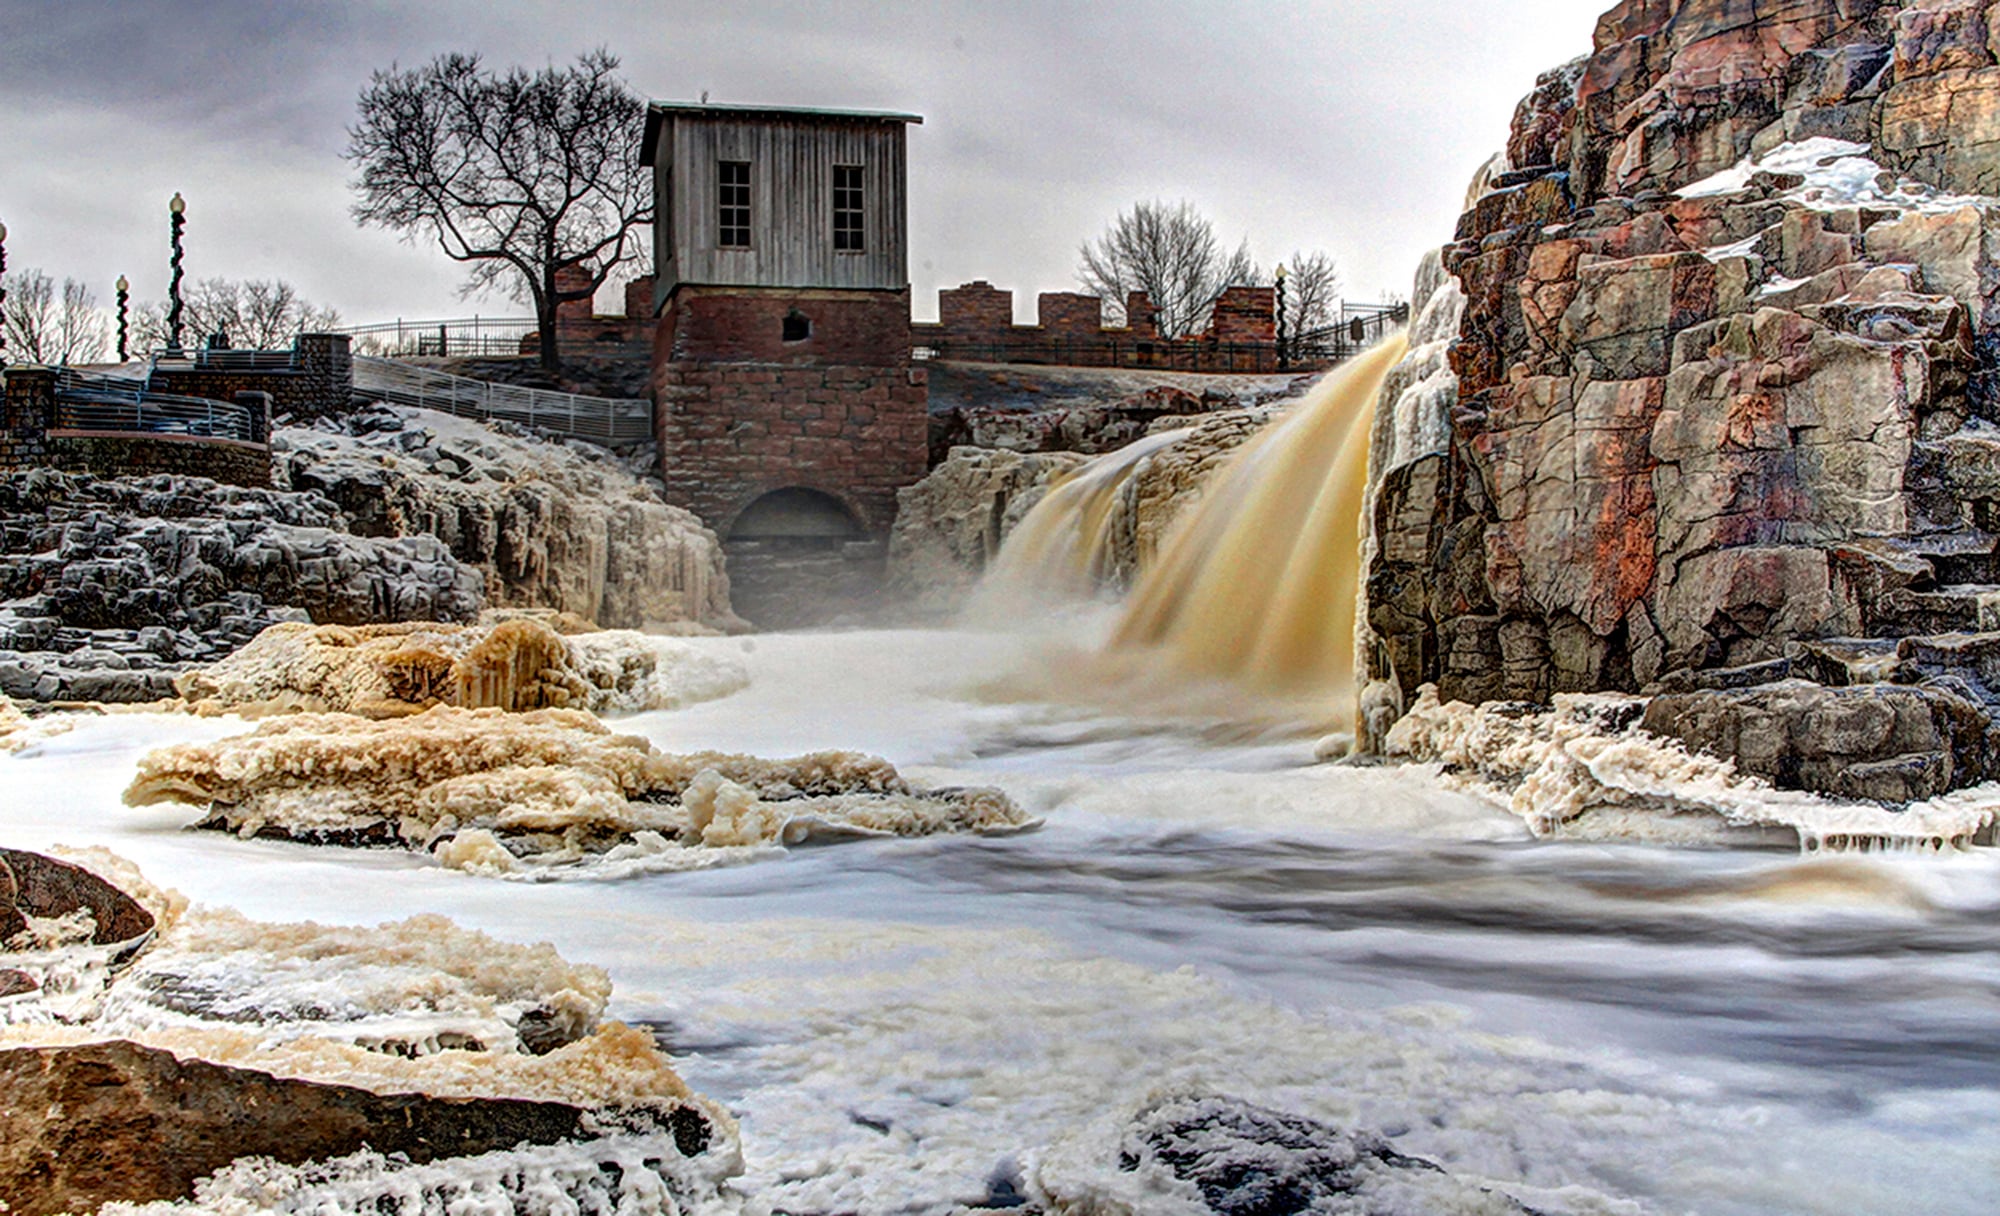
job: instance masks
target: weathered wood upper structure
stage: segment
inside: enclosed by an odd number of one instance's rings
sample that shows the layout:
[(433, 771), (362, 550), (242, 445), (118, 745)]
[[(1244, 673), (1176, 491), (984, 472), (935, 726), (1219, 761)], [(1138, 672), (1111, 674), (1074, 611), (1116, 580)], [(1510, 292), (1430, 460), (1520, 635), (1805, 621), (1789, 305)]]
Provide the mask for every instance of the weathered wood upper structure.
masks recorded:
[(654, 168), (657, 199), (653, 380), (663, 475), (673, 501), (690, 508), (730, 541), (824, 547), (886, 534), (896, 510), (896, 491), (921, 479), (928, 469), (927, 372), (911, 364), (905, 134), (920, 117), (903, 113), (657, 102), (649, 108), (642, 159)]
[(659, 221), (655, 226), (656, 308), (681, 284), (900, 290), (907, 287), (906, 127), (922, 121), (918, 115), (883, 112), (655, 102), (649, 107), (642, 162), (654, 168)]

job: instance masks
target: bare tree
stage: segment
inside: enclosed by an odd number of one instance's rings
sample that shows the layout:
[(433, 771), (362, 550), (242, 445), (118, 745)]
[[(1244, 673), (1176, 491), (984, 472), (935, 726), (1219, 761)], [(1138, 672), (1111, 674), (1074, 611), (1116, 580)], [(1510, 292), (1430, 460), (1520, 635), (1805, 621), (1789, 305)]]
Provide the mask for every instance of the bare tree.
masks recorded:
[[(468, 265), (467, 296), (503, 282), (535, 307), (543, 366), (559, 366), (555, 322), (558, 303), (591, 297), (617, 266), (640, 252), (639, 229), (653, 220), (654, 194), (650, 173), (639, 164), (645, 107), (615, 76), (618, 59), (603, 48), (584, 54), (573, 67), (488, 73), (477, 55), (447, 54), (418, 69), (377, 71), (359, 97), (359, 120), (350, 130), (346, 159), (358, 166), (356, 220), (402, 232), (409, 241), (432, 236), (447, 256)], [(587, 285), (558, 290), (557, 273), (572, 268), (588, 274)]]
[[(338, 327), (341, 318), (336, 310), (308, 302), (287, 280), (236, 280), (209, 278), (192, 283), (183, 293), (183, 329), (198, 345), (219, 333), (234, 348), (271, 350), (288, 348), (300, 332), (319, 332)], [(133, 311), (133, 332), (141, 349), (165, 347), (167, 340), (166, 311), (163, 305), (146, 302)]]
[(1228, 286), (1257, 282), (1261, 276), (1244, 241), (1233, 253), (1225, 254), (1210, 222), (1185, 201), (1174, 204), (1153, 201), (1137, 203), (1129, 212), (1121, 212), (1098, 238), (1083, 244), (1077, 278), (1084, 289), (1105, 299), (1108, 315), (1115, 321), (1123, 318), (1125, 296), (1132, 291), (1146, 291), (1156, 310), (1155, 323), (1162, 337), (1175, 338), (1198, 332), (1206, 326), (1215, 300)]
[(109, 346), (105, 319), (88, 287), (75, 279), (64, 279), (59, 287), (51, 277), (37, 268), (6, 276), (7, 295), (0, 321), (5, 327), (8, 348), (17, 360), (54, 365), (96, 362), (104, 357)]
[(1296, 339), (1304, 333), (1333, 325), (1339, 320), (1342, 280), (1337, 263), (1331, 254), (1321, 251), (1305, 252), (1295, 251), (1286, 261), (1284, 331), (1281, 336), (1288, 340)]

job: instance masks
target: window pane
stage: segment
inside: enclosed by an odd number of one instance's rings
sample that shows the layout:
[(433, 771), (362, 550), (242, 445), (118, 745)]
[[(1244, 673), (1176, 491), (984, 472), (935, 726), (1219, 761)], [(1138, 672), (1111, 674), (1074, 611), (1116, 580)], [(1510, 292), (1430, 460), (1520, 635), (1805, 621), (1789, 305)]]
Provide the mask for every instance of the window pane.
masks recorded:
[(725, 247), (746, 248), (750, 246), (750, 166), (749, 162), (721, 161), (718, 166), (718, 245)]
[(833, 236), (835, 251), (860, 252), (864, 250), (862, 166), (837, 166), (833, 169)]

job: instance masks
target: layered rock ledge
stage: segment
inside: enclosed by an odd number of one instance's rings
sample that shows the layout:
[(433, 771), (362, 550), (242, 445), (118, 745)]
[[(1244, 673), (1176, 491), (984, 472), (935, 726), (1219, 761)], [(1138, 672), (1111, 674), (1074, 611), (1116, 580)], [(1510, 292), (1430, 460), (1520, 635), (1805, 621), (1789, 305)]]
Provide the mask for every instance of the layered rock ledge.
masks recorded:
[(1853, 798), (1903, 803), (1983, 780), (1996, 701), (1970, 656), (2000, 645), (2000, 469), (2000, 242), (2000, 128), (1978, 100), (2000, 84), (1988, 4), (1962, 0), (1873, 3), (1816, 0), (1769, 9), (1721, 0), (1628, 0), (1600, 20), (1592, 54), (1545, 75), (1516, 113), (1509, 142), (1440, 258), (1418, 281), (1419, 344), (1384, 398), (1374, 449), (1373, 549), (1368, 570), (1374, 736), (1429, 683), (1444, 701), (1541, 703), (1565, 692), (1672, 693), (1646, 719), (1664, 735), (1719, 754), (1784, 785)]

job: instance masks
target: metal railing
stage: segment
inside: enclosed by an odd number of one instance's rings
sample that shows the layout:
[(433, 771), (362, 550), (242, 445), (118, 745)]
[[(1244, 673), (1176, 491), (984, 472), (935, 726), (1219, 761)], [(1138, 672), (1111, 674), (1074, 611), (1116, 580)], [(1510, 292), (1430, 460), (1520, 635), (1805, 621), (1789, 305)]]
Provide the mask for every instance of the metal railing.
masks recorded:
[(405, 357), (422, 356), (457, 357), (518, 355), (524, 339), (539, 328), (534, 318), (489, 318), (477, 317), (447, 320), (397, 321), (349, 327), (332, 331), (350, 336), (354, 354), (378, 357)]
[(295, 350), (289, 348), (280, 350), (248, 349), (193, 349), (180, 351), (164, 350), (153, 353), (152, 366), (169, 370), (238, 371), (274, 372), (293, 370), (296, 364)]
[(353, 384), (356, 398), (434, 409), (464, 417), (505, 419), (606, 445), (641, 442), (653, 436), (653, 406), (649, 400), (594, 397), (500, 384), (453, 375), (385, 358), (358, 356), (353, 361)]
[(245, 442), (264, 442), (251, 410), (239, 404), (146, 391), (142, 381), (119, 377), (82, 373), (66, 368), (58, 370), (51, 429), (101, 433), (239, 440)]

